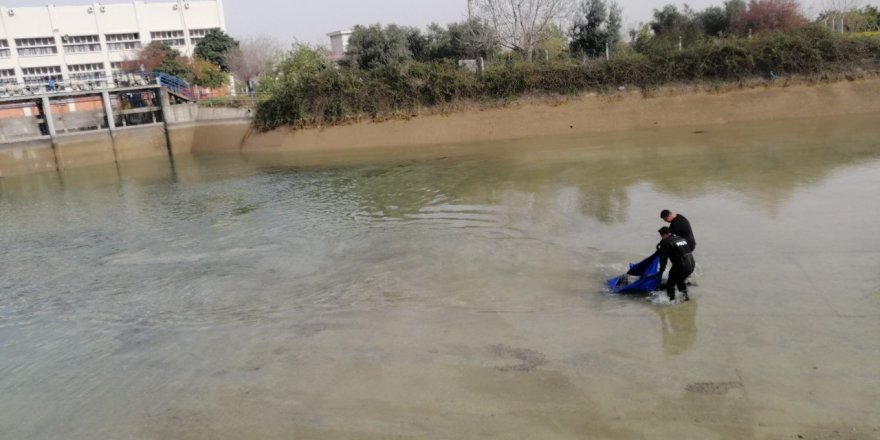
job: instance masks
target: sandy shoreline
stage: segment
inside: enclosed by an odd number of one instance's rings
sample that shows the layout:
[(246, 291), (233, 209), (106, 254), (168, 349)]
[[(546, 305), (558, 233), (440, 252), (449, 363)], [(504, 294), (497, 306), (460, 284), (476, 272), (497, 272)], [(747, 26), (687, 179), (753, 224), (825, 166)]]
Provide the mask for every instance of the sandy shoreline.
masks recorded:
[(240, 145), (234, 145), (228, 137), (198, 142), (192, 152), (220, 152), (224, 151), (263, 152), (351, 150), (470, 143), (549, 136), (588, 134), (647, 129), (803, 118), (880, 112), (880, 78), (842, 82), (787, 85), (783, 83), (749, 88), (719, 91), (690, 89), (662, 90), (647, 97), (638, 91), (625, 91), (611, 95), (588, 95), (561, 102), (516, 102), (505, 107), (412, 117), (407, 120), (393, 120), (381, 122), (362, 122), (349, 125), (293, 130), (284, 128), (262, 133), (249, 129)]

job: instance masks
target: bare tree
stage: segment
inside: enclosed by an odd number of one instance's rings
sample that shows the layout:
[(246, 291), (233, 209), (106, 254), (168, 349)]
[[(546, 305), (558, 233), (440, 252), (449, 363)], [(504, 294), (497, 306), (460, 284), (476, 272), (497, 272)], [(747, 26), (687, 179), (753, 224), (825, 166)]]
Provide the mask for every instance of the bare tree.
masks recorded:
[(820, 13), (820, 20), (824, 22), (826, 27), (834, 31), (845, 32), (847, 27), (846, 24), (849, 21), (853, 21), (854, 12), (860, 7), (860, 0), (826, 0), (822, 2), (823, 12)]
[(231, 51), (227, 56), (227, 61), (230, 70), (236, 78), (246, 83), (251, 80), (255, 80), (265, 73), (271, 70), (273, 62), (279, 57), (282, 52), (281, 45), (276, 39), (266, 36), (258, 36), (254, 37), (249, 37), (241, 40), (238, 48)]
[(475, 15), (489, 23), (504, 47), (521, 53), (527, 61), (531, 61), (536, 47), (541, 40), (545, 32), (554, 24), (559, 24), (564, 19), (571, 16), (574, 4), (573, 0), (474, 0), (469, 5)]

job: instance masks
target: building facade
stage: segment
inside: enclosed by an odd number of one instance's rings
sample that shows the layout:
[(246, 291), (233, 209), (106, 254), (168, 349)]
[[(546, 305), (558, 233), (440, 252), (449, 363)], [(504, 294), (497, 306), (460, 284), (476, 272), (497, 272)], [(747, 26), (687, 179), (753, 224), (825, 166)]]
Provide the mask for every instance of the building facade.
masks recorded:
[(199, 42), (210, 29), (226, 30), (222, 0), (178, 0), (170, 2), (147, 3), (140, 1), (122, 4), (106, 4), (94, 3), (75, 6), (12, 7), (0, 6), (0, 88), (13, 85), (52, 87), (57, 83), (67, 84), (81, 82), (108, 84), (125, 61), (135, 58), (139, 50), (154, 41), (164, 41), (185, 55), (191, 55)]
[(348, 48), (350, 36), (352, 35), (352, 30), (340, 30), (327, 34), (331, 41), (330, 54), (332, 60), (338, 61), (344, 58)]

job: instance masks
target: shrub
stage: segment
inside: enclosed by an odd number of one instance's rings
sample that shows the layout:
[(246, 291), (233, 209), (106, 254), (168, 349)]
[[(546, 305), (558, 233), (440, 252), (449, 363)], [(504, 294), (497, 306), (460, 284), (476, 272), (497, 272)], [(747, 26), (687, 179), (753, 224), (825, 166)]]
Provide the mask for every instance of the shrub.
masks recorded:
[(450, 62), (414, 63), (381, 66), (370, 70), (325, 68), (321, 62), (311, 62), (297, 68), (279, 69), (267, 90), (272, 96), (258, 106), (255, 121), (256, 126), (266, 129), (287, 125), (334, 124), (353, 118), (413, 112), (422, 107), (439, 107), (466, 101), (503, 101), (531, 94), (559, 94), (568, 95), (589, 91), (607, 91), (622, 86), (634, 86), (644, 90), (671, 83), (707, 81), (736, 81), (752, 77), (766, 77), (771, 71), (780, 74), (812, 74), (820, 72), (861, 68), (876, 70), (880, 67), (880, 38), (870, 36), (855, 38), (840, 36), (818, 28), (807, 28), (783, 33), (771, 33), (752, 39), (713, 39), (681, 51), (668, 48), (656, 48), (645, 53), (629, 53), (607, 60), (593, 60), (580, 65), (572, 61), (541, 64), (503, 61), (495, 63), (477, 75)]

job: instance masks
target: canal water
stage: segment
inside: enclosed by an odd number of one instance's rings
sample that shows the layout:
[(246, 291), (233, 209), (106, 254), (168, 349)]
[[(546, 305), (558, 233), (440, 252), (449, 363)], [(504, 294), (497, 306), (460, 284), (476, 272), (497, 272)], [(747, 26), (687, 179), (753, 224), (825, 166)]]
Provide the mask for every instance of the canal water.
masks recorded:
[[(0, 437), (7, 439), (128, 439), (647, 438), (880, 438), (880, 178), (880, 114), (849, 117), (671, 129), (387, 151), (310, 154), (187, 156), (0, 180)], [(654, 251), (662, 208), (683, 213), (691, 220), (699, 243), (692, 301), (680, 305), (656, 304), (643, 297), (608, 294), (603, 282)]]

